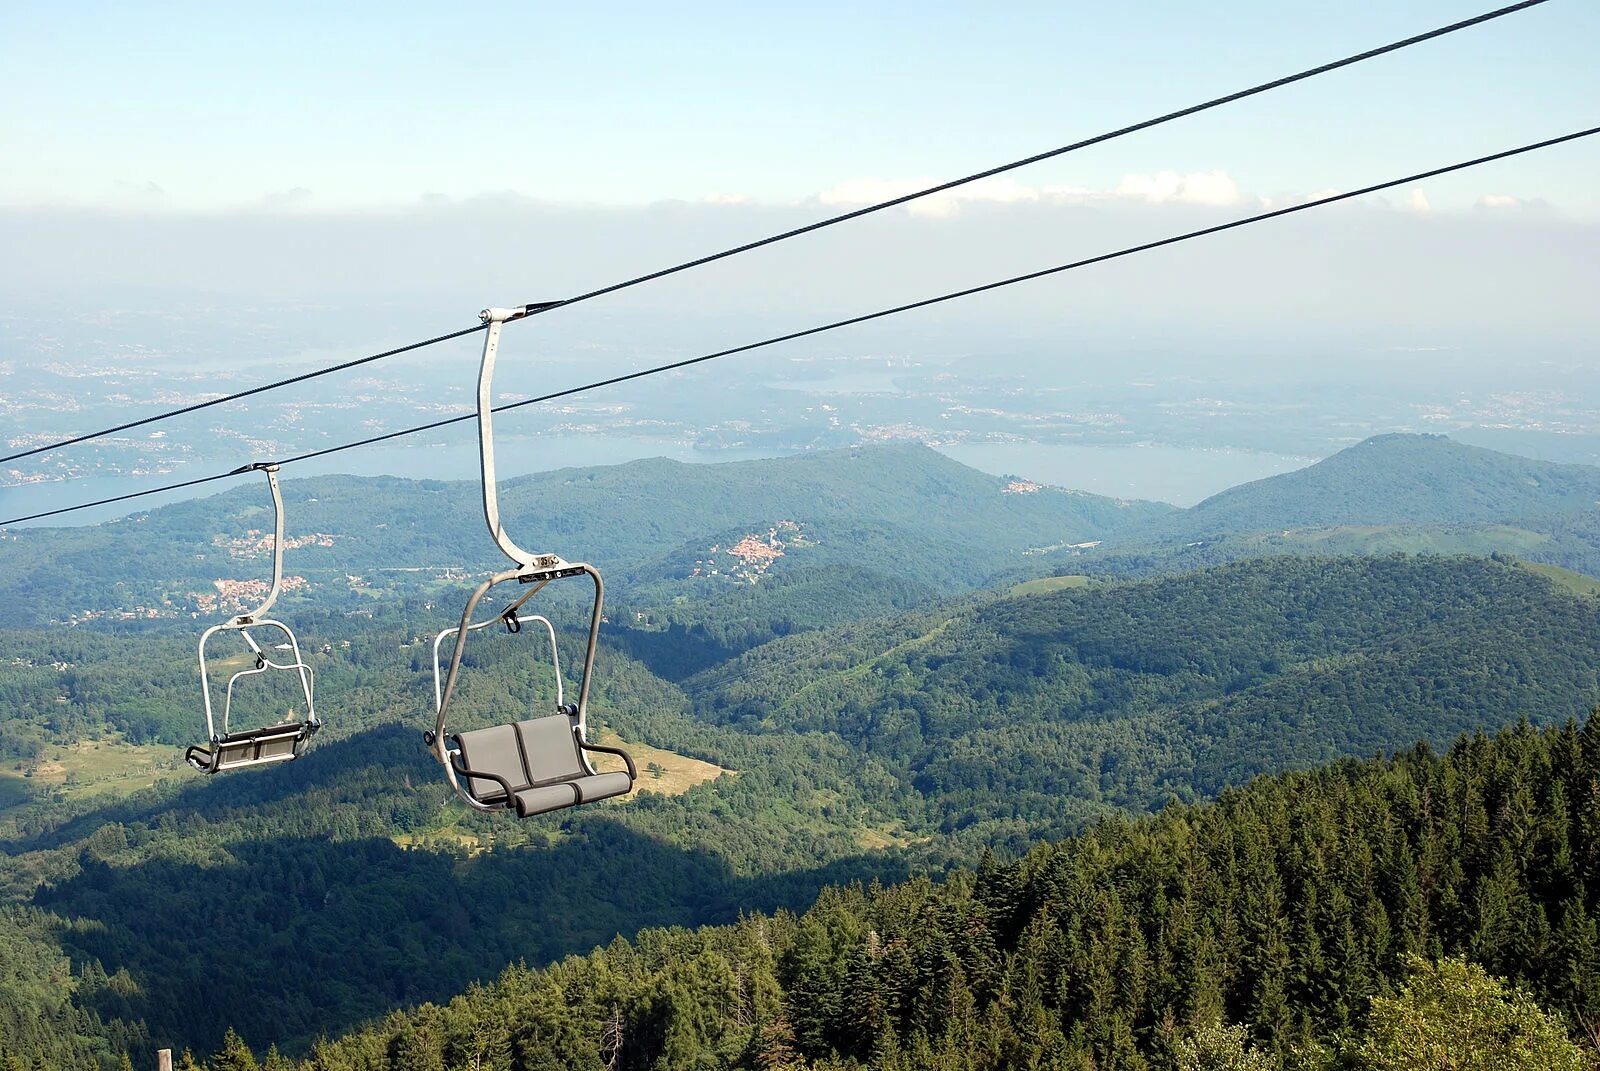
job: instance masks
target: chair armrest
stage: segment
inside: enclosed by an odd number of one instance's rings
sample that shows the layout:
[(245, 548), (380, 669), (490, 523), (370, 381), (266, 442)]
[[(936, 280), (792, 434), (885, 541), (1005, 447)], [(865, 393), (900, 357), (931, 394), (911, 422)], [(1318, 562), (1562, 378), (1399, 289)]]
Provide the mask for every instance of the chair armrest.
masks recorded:
[(607, 753), (619, 756), (624, 760), (631, 781), (638, 780), (637, 772), (634, 762), (626, 752), (619, 748), (589, 743), (579, 740), (578, 743), (581, 750)]
[[(210, 767), (210, 762), (213, 753), (199, 745), (192, 745), (185, 751), (185, 761), (194, 768), (203, 772), (208, 771)], [(197, 754), (204, 757), (205, 762), (196, 762)]]
[(495, 774), (469, 771), (458, 763), (456, 754), (452, 752), (450, 756), (450, 765), (458, 775), (470, 778), (490, 780), (498, 784), (505, 793), (505, 807), (511, 807), (514, 803), (514, 791), (507, 780)]

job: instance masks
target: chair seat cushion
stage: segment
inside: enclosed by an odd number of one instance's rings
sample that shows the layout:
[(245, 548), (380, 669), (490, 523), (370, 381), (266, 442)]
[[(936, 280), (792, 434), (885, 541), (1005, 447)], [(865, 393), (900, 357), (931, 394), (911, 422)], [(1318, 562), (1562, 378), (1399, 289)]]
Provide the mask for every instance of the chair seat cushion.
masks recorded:
[(578, 802), (577, 790), (574, 782), (563, 782), (556, 784), (527, 788), (515, 794), (514, 801), (518, 815), (523, 818), (556, 810), (571, 806)]
[(622, 795), (628, 793), (632, 787), (632, 780), (626, 772), (608, 772), (580, 778), (573, 783), (578, 791), (580, 803), (587, 803)]

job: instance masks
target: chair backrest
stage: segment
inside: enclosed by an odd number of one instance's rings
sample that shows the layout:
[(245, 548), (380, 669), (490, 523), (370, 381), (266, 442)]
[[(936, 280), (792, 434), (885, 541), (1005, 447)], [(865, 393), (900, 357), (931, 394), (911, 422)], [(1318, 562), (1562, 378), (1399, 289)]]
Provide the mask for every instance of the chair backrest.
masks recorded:
[(503, 779), (513, 793), (526, 788), (565, 782), (591, 774), (578, 747), (571, 720), (567, 715), (559, 713), (525, 721), (458, 733), (455, 737), (469, 789), (475, 799), (485, 803), (505, 801), (505, 788), (489, 777), (475, 777), (471, 775), (491, 775)]
[(580, 755), (571, 721), (566, 714), (556, 714), (517, 723), (516, 729), (520, 739), (532, 786), (573, 779), (589, 773)]
[[(456, 741), (461, 753), (462, 766), (468, 771), (496, 776), (505, 780), (513, 792), (528, 784), (514, 725), (500, 725), (456, 734)], [(468, 777), (467, 788), (480, 802), (503, 802), (506, 797), (505, 789), (492, 779)]]

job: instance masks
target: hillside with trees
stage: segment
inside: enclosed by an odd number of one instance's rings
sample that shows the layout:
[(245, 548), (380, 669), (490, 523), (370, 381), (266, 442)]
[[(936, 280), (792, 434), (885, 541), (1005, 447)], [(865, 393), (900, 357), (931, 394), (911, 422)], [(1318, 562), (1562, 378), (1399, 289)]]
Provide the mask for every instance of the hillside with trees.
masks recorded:
[(803, 635), (769, 644), (685, 683), (702, 716), (776, 739), (798, 732), (837, 735), (893, 773), (902, 811), (923, 827), (983, 844), (1067, 830), (1106, 804), (1142, 810), (1216, 791), (1260, 773), (1383, 750), (1527, 716), (1537, 719), (1576, 717), (1600, 699), (1600, 625), (1591, 602), (1511, 564), (1482, 559), (1393, 558), (1263, 559), (1183, 575), (1011, 597)]
[[(1600, 852), (1594, 797), (1600, 790), (1600, 721), (1542, 731), (1524, 727), (1464, 738), (1442, 756), (1422, 746), (1389, 760), (1354, 761), (1259, 780), (1204, 806), (1176, 806), (1146, 820), (1108, 819), (1080, 836), (935, 880), (829, 889), (804, 914), (749, 914), (725, 928), (650, 930), (545, 968), (511, 967), (496, 981), (316, 1046), (298, 1065), (272, 1050), (264, 1061), (274, 1071), (358, 1071), (703, 1068), (1237, 1068), (1590, 1068), (1594, 1052), (1579, 1046), (1600, 1017), (1600, 942), (1595, 939)], [(230, 1034), (207, 1065), (215, 1071), (251, 1071), (258, 1062), (241, 1037)]]
[[(657, 459), (601, 468), (559, 470), (505, 481), (501, 490), (502, 512), (521, 544), (600, 564), (621, 596), (659, 581), (694, 581), (696, 597), (713, 597), (765, 571), (845, 570), (852, 588), (917, 585), (923, 593), (980, 586), (989, 576), (1021, 564), (1028, 549), (1092, 540), (1171, 512), (1173, 507), (1045, 488), (1016, 493), (1008, 480), (979, 473), (922, 446), (882, 446), (830, 451), (775, 460), (701, 465)], [(97, 610), (111, 619), (144, 608), (132, 621), (187, 619), (201, 607), (188, 593), (210, 594), (217, 578), (259, 579), (264, 574), (271, 507), (264, 487), (247, 480), (224, 494), (162, 507), (95, 527), (0, 530), (7, 566), (0, 574), (0, 626), (36, 627)], [(464, 578), (498, 567), (498, 554), (485, 533), (478, 484), (337, 476), (284, 481), (290, 548), (285, 571), (308, 580), (304, 598), (359, 611), (395, 594), (460, 590)]]
[[(306, 758), (281, 770), (201, 781), (182, 773), (122, 801), (44, 791), (0, 813), (0, 890), (21, 919), (29, 963), (71, 962), (74, 999), (55, 1008), (57, 1018), (98, 1017), (92, 1037), (138, 1033), (211, 1050), (227, 1025), (291, 1053), (404, 1003), (444, 999), (517, 959), (540, 964), (648, 927), (735, 922), (743, 911), (805, 907), (824, 886), (852, 879), (890, 881), (1071, 833), (1108, 815), (1204, 797), (1255, 775), (1517, 720), (1560, 721), (1596, 701), (1600, 627), (1588, 603), (1533, 572), (1486, 559), (1392, 559), (1247, 562), (1185, 577), (1095, 585), (1040, 595), (974, 595), (952, 605), (787, 637), (674, 685), (613, 647), (603, 652), (594, 707), (595, 726), (732, 771), (677, 796), (652, 793), (648, 773), (637, 799), (522, 824), (468, 814), (453, 801), (422, 746), (430, 638), (389, 617), (308, 616), (304, 638), (317, 650), (327, 730)], [(10, 721), (43, 740), (138, 737), (148, 745), (192, 743), (196, 716), (188, 637), (79, 631), (10, 635), (26, 666), (0, 667), (0, 680), (25, 716)], [(518, 709), (553, 685), (509, 637), (483, 645), (462, 693), (463, 727)], [(250, 957), (196, 956), (196, 933), (226, 931), (258, 952)], [(327, 979), (312, 993), (301, 983), (307, 969)], [(203, 985), (203, 1005), (184, 998)]]
[(1500, 553), (1600, 576), (1600, 467), (1545, 462), (1458, 443), (1441, 435), (1388, 434), (1368, 439), (1306, 468), (1230, 488), (1186, 510), (1175, 511), (1133, 530), (1113, 533), (1094, 547), (1065, 547), (1031, 557), (1013, 571), (1012, 580), (1059, 574), (1138, 576), (1177, 573), (1263, 556), (1372, 556), (1398, 553), (1487, 556)]
[(1164, 536), (1198, 538), (1226, 533), (1351, 525), (1467, 525), (1526, 522), (1594, 509), (1600, 502), (1600, 467), (1546, 462), (1462, 444), (1441, 435), (1390, 434), (1372, 437), (1304, 469), (1233, 487), (1157, 523)]

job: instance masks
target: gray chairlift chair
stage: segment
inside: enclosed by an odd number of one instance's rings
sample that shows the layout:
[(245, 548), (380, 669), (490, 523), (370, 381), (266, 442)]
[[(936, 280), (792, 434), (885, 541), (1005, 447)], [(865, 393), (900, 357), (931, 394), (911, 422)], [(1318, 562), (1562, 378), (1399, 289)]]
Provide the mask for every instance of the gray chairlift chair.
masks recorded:
[[(487, 327), (478, 386), (478, 417), (485, 517), (492, 537), (514, 566), (489, 577), (470, 595), (458, 626), (439, 633), (434, 644), (436, 722), (424, 738), (456, 793), (473, 809), (485, 812), (512, 811), (522, 818), (627, 794), (638, 777), (633, 760), (621, 749), (590, 743), (586, 735), (586, 711), (601, 621), (604, 590), (599, 571), (587, 563), (566, 561), (556, 554), (532, 554), (520, 548), (506, 535), (499, 516), (492, 429), (492, 381), (501, 327), (542, 307), (537, 305), (508, 309), (488, 309), (480, 314)], [(452, 733), (445, 728), (469, 635), (498, 621), (517, 634), (525, 623), (541, 623), (548, 637), (558, 686), (553, 712), (480, 729)], [(552, 581), (586, 575), (592, 580), (594, 593), (586, 653), (575, 704), (564, 701), (554, 627), (543, 615), (521, 615), (521, 607)], [(496, 586), (512, 582), (531, 588), (493, 619), (472, 621), (481, 600)], [(627, 771), (597, 773), (586, 756), (594, 751), (621, 756)], [(440, 643), (452, 632), (456, 638), (447, 671), (440, 665)]]
[[(238, 471), (263, 471), (267, 476), (275, 508), (272, 585), (263, 603), (253, 611), (207, 629), (199, 641), (199, 664), (209, 746), (197, 745), (188, 748), (185, 757), (190, 766), (207, 774), (286, 761), (299, 757), (308, 739), (322, 726), (315, 712), (312, 671), (303, 658), (294, 632), (283, 622), (265, 617), (281, 592), (284, 533), (284, 511), (276, 464), (256, 464)], [(273, 670), (294, 672), (298, 677), (304, 702), (304, 717), (258, 728), (234, 730), (230, 724), (231, 704), (238, 681)], [(220, 732), (215, 721), (208, 658), (208, 643), (221, 632), (237, 632), (255, 656), (253, 667), (233, 673), (225, 687)], [(283, 643), (264, 646), (251, 631), (266, 630), (282, 634)], [(272, 652), (288, 651), (291, 661), (273, 661)]]

